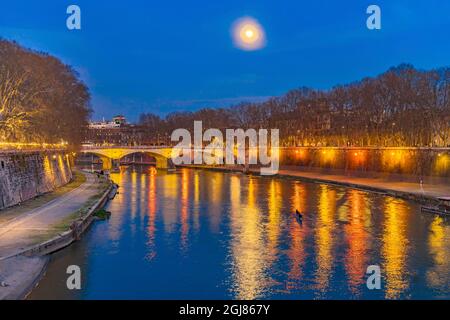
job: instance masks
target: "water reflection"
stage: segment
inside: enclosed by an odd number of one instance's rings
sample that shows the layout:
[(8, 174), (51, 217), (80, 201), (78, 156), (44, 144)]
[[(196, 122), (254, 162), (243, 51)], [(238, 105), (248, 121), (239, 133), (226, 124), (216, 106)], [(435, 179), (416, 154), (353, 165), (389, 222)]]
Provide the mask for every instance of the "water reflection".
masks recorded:
[(333, 223), (334, 219), (335, 207), (336, 191), (325, 185), (321, 185), (319, 192), (318, 215), (316, 225), (316, 262), (317, 266), (316, 273), (316, 288), (317, 294), (320, 298), (328, 289), (329, 281), (332, 274), (333, 258), (332, 252), (333, 240), (332, 234), (334, 226)]
[(181, 246), (184, 252), (187, 248), (188, 242), (189, 220), (188, 222), (189, 216), (189, 170), (186, 169), (182, 170), (181, 185)]
[(429, 249), (433, 262), (433, 267), (429, 268), (426, 274), (427, 280), (431, 287), (435, 288), (439, 295), (448, 296), (448, 292), (450, 291), (449, 275), (450, 265), (450, 225), (441, 217), (435, 217), (429, 228), (430, 232), (429, 231), (428, 243)]
[[(306, 262), (306, 237), (308, 234), (308, 223), (304, 222), (301, 225), (293, 223), (289, 224), (289, 236), (290, 246), (287, 253), (290, 263), (285, 289), (286, 292), (296, 291), (302, 288), (304, 274), (303, 269)], [(293, 193), (291, 199), (291, 208), (290, 212), (294, 213), (296, 209), (303, 213), (307, 213), (307, 188), (303, 184), (296, 182), (293, 187), (294, 187)]]
[[(261, 226), (261, 216), (256, 200), (257, 188), (254, 179), (250, 179), (248, 183), (246, 196), (242, 194), (240, 177), (234, 176), (231, 179), (230, 188), (231, 210), (230, 214), (231, 218), (230, 224), (233, 236), (231, 240), (232, 271), (232, 283), (231, 292), (239, 299), (254, 299), (260, 297), (265, 287), (267, 263), (262, 255), (265, 249), (262, 229)], [(241, 202), (241, 196), (245, 196), (247, 199)]]
[(267, 226), (268, 240), (267, 253), (272, 260), (275, 257), (277, 252), (279, 236), (281, 224), (281, 213), (282, 215), (281, 207), (281, 181), (273, 179), (269, 182), (268, 196), (267, 194), (268, 204), (268, 217)]
[(350, 190), (348, 193), (348, 205), (345, 207), (348, 215), (348, 224), (346, 224), (344, 228), (347, 240), (348, 246), (345, 259), (345, 266), (348, 276), (348, 285), (352, 293), (355, 297), (359, 296), (362, 277), (365, 273), (368, 265), (366, 250), (368, 250), (369, 243), (369, 234), (365, 228), (370, 225), (369, 221), (371, 216), (367, 196), (356, 190)]
[[(222, 298), (252, 299), (263, 298), (364, 298), (449, 298), (448, 276), (450, 269), (450, 255), (449, 221), (433, 215), (422, 214), (418, 205), (402, 200), (345, 188), (287, 180), (184, 169), (174, 173), (167, 173), (147, 167), (129, 167), (111, 175), (120, 186), (120, 192), (107, 208), (113, 213), (109, 221), (96, 223), (85, 238), (69, 249), (56, 254), (43, 281), (29, 298), (139, 298), (173, 299)], [(64, 285), (66, 275), (61, 265), (76, 264), (82, 266), (85, 276), (83, 290), (77, 293), (68, 292)], [(381, 290), (369, 291), (365, 285), (367, 265), (380, 264), (383, 278)], [(297, 209), (304, 213), (303, 223), (298, 223), (293, 213)], [(121, 279), (112, 284), (110, 279)]]
[(205, 199), (208, 207), (208, 211), (210, 226), (212, 231), (219, 233), (220, 229), (219, 225), (221, 220), (221, 216), (223, 208), (222, 195), (224, 190), (223, 179), (223, 174), (219, 173), (212, 173), (210, 179), (207, 180), (206, 183), (208, 195), (208, 199)]
[(147, 246), (148, 250), (146, 256), (147, 259), (152, 260), (156, 255), (156, 246), (155, 244), (156, 226), (157, 198), (156, 191), (156, 172), (153, 170), (151, 170), (148, 176), (149, 183), (148, 184), (148, 194), (147, 198), (148, 206), (148, 211), (147, 234)]
[(404, 201), (387, 197), (385, 200), (385, 217), (383, 234), (382, 238), (383, 244), (382, 249), (383, 265), (386, 275), (386, 298), (391, 299), (398, 298), (408, 287), (407, 275), (405, 271), (406, 263), (406, 256), (408, 252), (408, 244), (409, 240), (407, 239), (406, 230), (408, 226), (406, 222), (409, 211), (407, 205)]
[(168, 233), (173, 233), (175, 230), (177, 220), (179, 199), (178, 197), (179, 193), (179, 176), (175, 174), (168, 174), (160, 185), (163, 190), (162, 209), (162, 215), (164, 223), (165, 231)]

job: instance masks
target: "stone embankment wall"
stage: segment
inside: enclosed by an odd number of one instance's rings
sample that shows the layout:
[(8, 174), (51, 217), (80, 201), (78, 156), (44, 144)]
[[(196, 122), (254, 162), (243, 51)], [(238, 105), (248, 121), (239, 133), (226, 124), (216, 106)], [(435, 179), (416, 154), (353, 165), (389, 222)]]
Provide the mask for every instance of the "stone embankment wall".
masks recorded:
[(39, 195), (55, 190), (56, 188), (66, 184), (72, 179), (72, 174), (69, 157), (63, 149), (56, 151), (0, 151), (0, 210), (15, 205)]
[(280, 154), (280, 164), (284, 165), (302, 167), (303, 169), (341, 171), (351, 173), (358, 173), (366, 174), (372, 172), (399, 175), (428, 176), (446, 178), (450, 178), (450, 148), (338, 148), (326, 147), (322, 148), (318, 147), (293, 147), (291, 148), (282, 148)]

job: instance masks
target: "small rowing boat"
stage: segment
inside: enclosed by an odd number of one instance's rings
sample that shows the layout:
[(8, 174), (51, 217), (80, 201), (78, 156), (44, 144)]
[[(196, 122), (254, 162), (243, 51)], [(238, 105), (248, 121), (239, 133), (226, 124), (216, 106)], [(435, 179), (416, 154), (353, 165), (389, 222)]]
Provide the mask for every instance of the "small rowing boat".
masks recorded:
[(303, 221), (303, 216), (296, 208), (294, 215), (295, 213), (295, 217), (297, 221), (301, 226)]

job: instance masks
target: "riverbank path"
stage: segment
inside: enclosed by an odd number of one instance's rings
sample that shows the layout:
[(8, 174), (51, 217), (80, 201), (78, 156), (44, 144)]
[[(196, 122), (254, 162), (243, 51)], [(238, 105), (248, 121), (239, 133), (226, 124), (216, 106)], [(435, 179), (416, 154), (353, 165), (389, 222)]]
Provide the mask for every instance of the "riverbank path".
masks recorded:
[(23, 213), (3, 223), (0, 223), (0, 261), (26, 248), (36, 244), (56, 235), (65, 230), (61, 230), (78, 211), (85, 206), (89, 199), (99, 193), (99, 180), (96, 175), (86, 172), (82, 172), (86, 177), (86, 181), (75, 189), (43, 205), (28, 212)]

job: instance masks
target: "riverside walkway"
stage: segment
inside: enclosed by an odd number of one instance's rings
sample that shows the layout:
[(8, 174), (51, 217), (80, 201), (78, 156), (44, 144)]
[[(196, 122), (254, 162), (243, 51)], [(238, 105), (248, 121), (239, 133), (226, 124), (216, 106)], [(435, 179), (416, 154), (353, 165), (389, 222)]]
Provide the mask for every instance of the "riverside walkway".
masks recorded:
[(39, 256), (27, 257), (19, 254), (25, 249), (45, 241), (69, 229), (71, 222), (76, 219), (95, 202), (98, 201), (98, 197), (105, 192), (105, 182), (93, 174), (83, 172), (87, 180), (74, 189), (32, 210), (14, 215), (8, 219), (3, 218), (0, 222), (0, 300), (7, 299), (21, 299), (29, 292), (40, 278), (48, 262), (48, 256)]
[(78, 187), (62, 196), (28, 212), (21, 214), (20, 215), (0, 224), (0, 260), (24, 249), (25, 248), (43, 241), (52, 236), (57, 234), (60, 229), (70, 222), (71, 218), (75, 219), (76, 212), (86, 204), (90, 198), (98, 194), (100, 189), (98, 187), (99, 181), (95, 175), (87, 173), (83, 173), (86, 177), (86, 181)]

